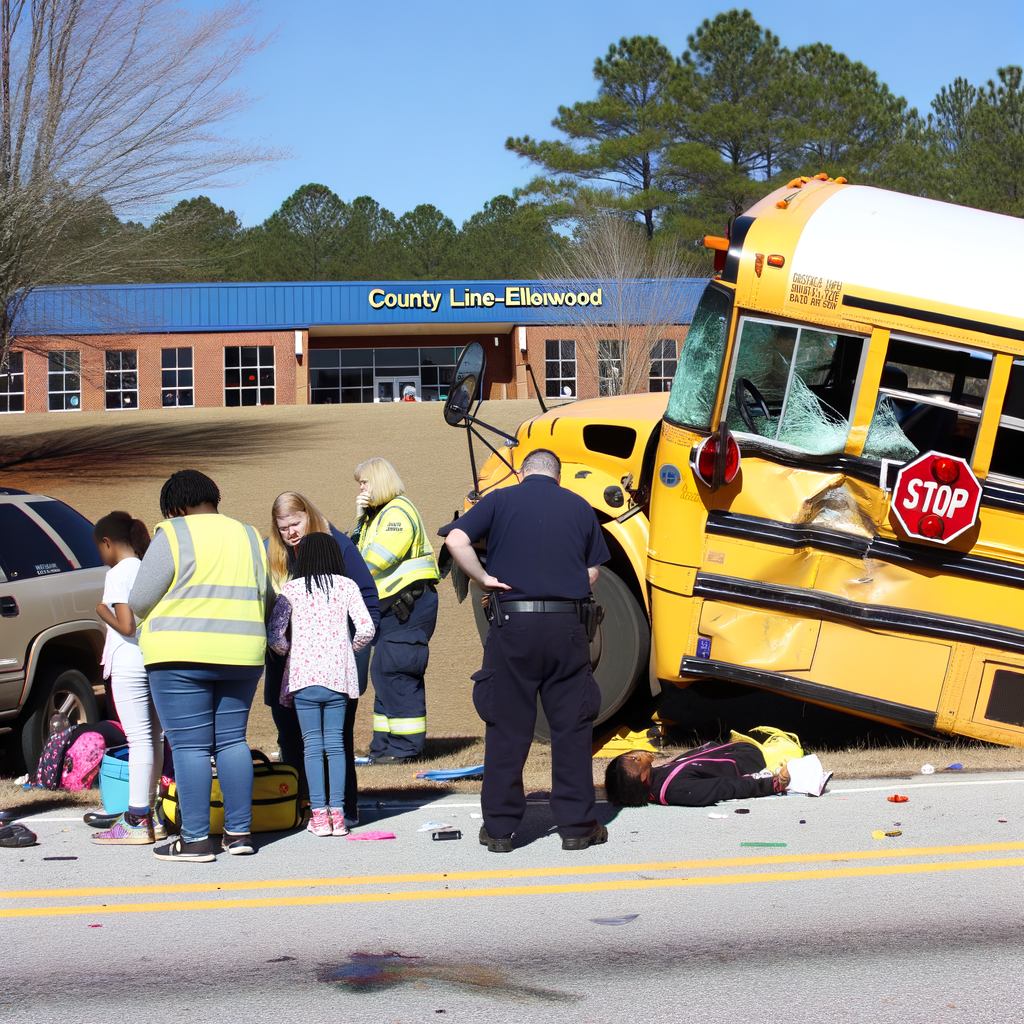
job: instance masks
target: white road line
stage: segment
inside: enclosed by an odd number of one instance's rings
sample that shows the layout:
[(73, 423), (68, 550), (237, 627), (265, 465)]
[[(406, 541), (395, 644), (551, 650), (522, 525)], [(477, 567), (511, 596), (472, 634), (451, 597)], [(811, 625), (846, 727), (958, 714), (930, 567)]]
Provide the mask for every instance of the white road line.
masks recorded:
[(829, 793), (833, 795), (848, 793), (878, 792), (882, 791), (887, 792), (895, 787), (897, 791), (907, 789), (931, 788), (961, 786), (974, 786), (1024, 783), (1024, 778), (1015, 778), (1011, 779), (979, 780), (952, 780), (940, 782), (906, 784), (902, 782), (896, 782), (890, 786), (841, 789), (829, 789)]

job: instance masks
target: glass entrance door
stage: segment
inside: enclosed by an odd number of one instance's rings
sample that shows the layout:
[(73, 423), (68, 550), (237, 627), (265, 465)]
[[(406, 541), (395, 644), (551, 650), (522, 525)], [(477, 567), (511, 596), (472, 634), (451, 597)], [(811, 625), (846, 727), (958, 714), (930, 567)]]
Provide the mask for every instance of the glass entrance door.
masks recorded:
[(420, 378), (409, 376), (396, 378), (395, 383), (395, 393), (400, 400), (406, 400), (406, 390), (411, 387), (413, 390), (413, 396), (417, 399), (421, 398), (420, 391)]
[(393, 402), (395, 399), (395, 383), (394, 378), (375, 378), (375, 402)]

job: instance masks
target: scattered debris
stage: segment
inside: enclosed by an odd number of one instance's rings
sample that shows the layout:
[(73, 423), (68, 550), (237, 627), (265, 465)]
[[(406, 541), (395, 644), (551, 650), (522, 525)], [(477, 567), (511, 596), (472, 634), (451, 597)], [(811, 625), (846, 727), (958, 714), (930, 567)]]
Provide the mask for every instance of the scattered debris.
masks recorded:
[(710, 813), (708, 818), (715, 819), (727, 819), (729, 816), (726, 814), (714, 813)]
[(783, 842), (741, 842), (741, 847), (785, 847), (788, 845)]
[(79, 858), (76, 856), (48, 856), (48, 857), (41, 858), (45, 861), (73, 861)]
[(358, 756), (354, 758), (354, 763), (357, 765), (366, 765), (371, 763), (371, 758), (367, 756), (363, 757)]
[(906, 796), (895, 794), (887, 798), (888, 802), (898, 803), (902, 803), (907, 802), (909, 798)]
[(1001, 823), (1007, 823), (1008, 819), (1006, 818), (1000, 818), (997, 820)]
[(872, 832), (872, 839), (882, 839), (886, 837), (895, 837), (903, 834), (898, 830), (894, 830), (888, 831), (879, 829)]
[(93, 928), (100, 928), (104, 926), (101, 924), (89, 924), (88, 927)]
[(740, 814), (747, 814), (751, 811), (747, 808), (737, 808), (733, 813)]
[(417, 832), (437, 831), (452, 828), (453, 826), (447, 823), (428, 822), (417, 829)]
[(806, 824), (806, 820), (804, 819), (800, 819), (799, 822), (799, 824)]
[(935, 767), (929, 764), (924, 764), (921, 769), (921, 774), (933, 774), (935, 771)]
[(470, 813), (470, 818), (473, 819), (480, 819), (482, 818), (482, 814), (473, 812)]
[(592, 923), (609, 926), (616, 926), (628, 924), (637, 919), (641, 915), (637, 914), (628, 914), (620, 917), (612, 918), (598, 918), (590, 919)]
[(963, 770), (963, 763), (954, 763), (946, 766), (945, 770), (950, 771), (958, 771)]
[(289, 956), (286, 955), (266, 961), (268, 963), (277, 963), (290, 961), (294, 961), (296, 958)]
[(366, 831), (368, 832), (351, 833), (344, 838), (354, 841), (365, 840), (380, 840), (395, 839), (396, 835), (392, 832), (380, 831)]
[(884, 833), (886, 837), (896, 837), (902, 835), (902, 830), (891, 830)]
[(458, 840), (462, 838), (462, 832), (457, 829), (449, 828), (444, 829), (432, 832), (432, 838), (434, 841), (445, 840)]

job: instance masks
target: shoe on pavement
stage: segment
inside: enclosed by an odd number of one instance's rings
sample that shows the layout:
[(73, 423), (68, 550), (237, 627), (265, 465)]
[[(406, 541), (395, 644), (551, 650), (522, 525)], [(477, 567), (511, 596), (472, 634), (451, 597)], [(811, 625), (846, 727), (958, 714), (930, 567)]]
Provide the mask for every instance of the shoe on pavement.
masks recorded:
[(486, 846), (489, 852), (500, 853), (508, 853), (512, 852), (512, 837), (502, 838), (496, 838), (490, 837), (486, 830), (486, 827), (482, 825), (480, 829), (479, 838), (480, 844)]
[(222, 836), (222, 847), (224, 851), (232, 855), (249, 855), (255, 853), (255, 848), (253, 847), (250, 834), (232, 834), (225, 831)]
[(328, 809), (313, 809), (307, 828), (307, 831), (319, 837), (327, 837), (333, 834), (332, 824), (330, 815)]
[(105, 812), (92, 811), (84, 814), (83, 819), (84, 823), (101, 830), (110, 829), (121, 816), (120, 814), (109, 814)]
[(34, 845), (37, 841), (37, 835), (20, 823), (13, 823), (0, 828), (0, 847), (19, 848)]
[(93, 833), (91, 840), (96, 845), (152, 845), (155, 841), (155, 836), (151, 818), (148, 816), (134, 819), (135, 824), (128, 820), (126, 814), (120, 814), (109, 829)]
[(562, 837), (562, 850), (584, 850), (592, 846), (607, 843), (608, 835), (607, 828), (602, 824), (598, 823), (590, 832), (584, 835)]
[(332, 833), (335, 836), (344, 836), (348, 835), (349, 831), (344, 819), (344, 815), (342, 810), (332, 808), (328, 810), (331, 823)]
[(154, 848), (153, 854), (156, 859), (171, 861), (194, 862), (211, 862), (215, 860), (215, 850), (214, 841), (208, 837), (202, 840), (189, 842), (179, 838), (165, 846), (158, 846)]

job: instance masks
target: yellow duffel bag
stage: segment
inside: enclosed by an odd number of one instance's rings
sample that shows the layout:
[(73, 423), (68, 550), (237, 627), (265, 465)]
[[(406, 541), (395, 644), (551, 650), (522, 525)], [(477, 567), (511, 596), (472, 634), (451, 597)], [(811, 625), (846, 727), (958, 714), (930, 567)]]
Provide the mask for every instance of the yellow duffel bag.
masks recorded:
[[(262, 751), (251, 750), (254, 766), (251, 833), (286, 831), (298, 827), (302, 820), (298, 797), (298, 771), (289, 765), (272, 762)], [(224, 830), (223, 796), (216, 774), (212, 782), (210, 804), (210, 835), (218, 835)], [(162, 814), (169, 826), (180, 830), (181, 820), (176, 784), (172, 782), (161, 802)]]

